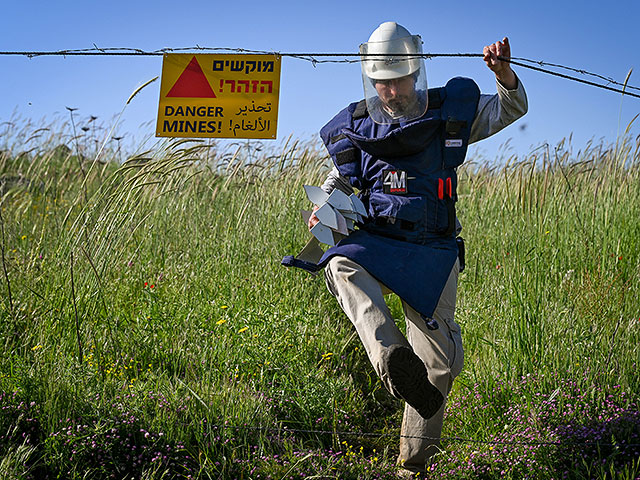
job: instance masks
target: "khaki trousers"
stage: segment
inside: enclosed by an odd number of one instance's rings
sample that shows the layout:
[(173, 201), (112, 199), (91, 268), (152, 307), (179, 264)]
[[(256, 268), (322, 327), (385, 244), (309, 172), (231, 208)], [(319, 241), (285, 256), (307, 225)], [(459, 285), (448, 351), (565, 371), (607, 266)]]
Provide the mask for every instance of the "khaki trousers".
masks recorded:
[(402, 301), (406, 322), (407, 337), (403, 335), (395, 323), (384, 299), (385, 294), (392, 293), (367, 272), (362, 266), (343, 256), (334, 256), (324, 270), (327, 286), (355, 327), (373, 367), (388, 391), (393, 393), (383, 352), (394, 344), (410, 347), (422, 359), (427, 368), (429, 379), (443, 394), (445, 401), (439, 411), (427, 421), (413, 408), (405, 404), (401, 433), (399, 463), (409, 470), (423, 472), (431, 462), (432, 456), (440, 450), (439, 440), (441, 435), (446, 400), (454, 379), (463, 368), (463, 352), (460, 328), (454, 320), (459, 263), (455, 262), (434, 314), (435, 324), (428, 325), (422, 316)]

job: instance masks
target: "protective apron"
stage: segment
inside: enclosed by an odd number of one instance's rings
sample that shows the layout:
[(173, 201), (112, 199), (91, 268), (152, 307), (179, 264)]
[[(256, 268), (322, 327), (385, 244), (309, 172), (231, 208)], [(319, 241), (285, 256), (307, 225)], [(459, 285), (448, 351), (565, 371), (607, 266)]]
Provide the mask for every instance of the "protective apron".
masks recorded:
[(364, 101), (351, 104), (339, 113), (321, 130), (320, 135), (339, 172), (348, 179), (367, 209), (369, 217), (356, 231), (325, 252), (317, 265), (297, 261), (292, 257), (284, 257), (282, 264), (316, 271), (324, 267), (332, 256), (341, 255), (352, 259), (422, 315), (431, 318), (458, 254), (455, 235), (455, 208), (457, 181), (456, 168), (464, 162), (469, 136), (480, 94), (478, 87), (472, 80), (458, 77), (450, 80), (445, 87), (428, 90), (428, 111), (419, 119), (405, 124), (399, 123), (383, 125), (373, 122), (367, 113)]

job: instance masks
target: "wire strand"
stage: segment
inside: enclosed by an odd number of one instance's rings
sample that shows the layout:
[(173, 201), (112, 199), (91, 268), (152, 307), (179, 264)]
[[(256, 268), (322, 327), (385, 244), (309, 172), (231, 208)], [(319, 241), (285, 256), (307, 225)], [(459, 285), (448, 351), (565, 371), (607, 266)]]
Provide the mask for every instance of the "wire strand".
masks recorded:
[[(192, 47), (176, 48), (166, 48), (150, 51), (135, 48), (117, 47), (101, 48), (94, 44), (92, 49), (76, 49), (52, 51), (0, 51), (0, 56), (25, 56), (32, 58), (44, 56), (161, 56), (168, 53), (223, 52), (232, 52), (248, 54), (273, 54), (308, 61), (314, 65), (328, 63), (358, 63), (362, 57), (373, 56), (380, 56), (373, 54), (305, 52), (278, 52), (238, 48), (216, 47), (204, 47), (197, 45)], [(520, 57), (513, 57), (509, 59), (502, 57), (497, 57), (501, 60), (506, 61), (514, 65), (592, 86), (634, 97), (640, 99), (640, 95), (627, 91), (632, 90), (640, 91), (640, 87), (630, 85), (616, 81), (610, 77), (580, 69), (559, 64), (533, 60)], [(428, 59), (441, 57), (450, 58), (461, 58), (484, 57), (479, 53), (426, 53), (421, 55), (409, 54), (385, 54), (385, 56), (418, 57)], [(607, 82), (607, 84), (598, 83), (547, 69), (541, 66), (552, 67), (594, 77)], [(616, 85), (623, 88), (617, 88), (609, 85)], [(321, 60), (317, 58), (326, 58)]]
[(610, 443), (595, 441), (573, 441), (549, 440), (545, 441), (505, 440), (481, 440), (455, 436), (445, 437), (436, 437), (409, 435), (390, 433), (357, 432), (353, 431), (340, 431), (290, 428), (285, 426), (281, 428), (255, 426), (247, 425), (219, 425), (215, 424), (210, 426), (223, 430), (226, 429), (241, 430), (260, 431), (274, 433), (301, 433), (327, 435), (361, 437), (363, 438), (372, 437), (376, 438), (391, 437), (426, 440), (435, 440), (447, 442), (494, 445), (525, 446), (578, 445), (585, 445), (601, 447), (640, 447), (640, 444), (622, 442), (614, 443)]

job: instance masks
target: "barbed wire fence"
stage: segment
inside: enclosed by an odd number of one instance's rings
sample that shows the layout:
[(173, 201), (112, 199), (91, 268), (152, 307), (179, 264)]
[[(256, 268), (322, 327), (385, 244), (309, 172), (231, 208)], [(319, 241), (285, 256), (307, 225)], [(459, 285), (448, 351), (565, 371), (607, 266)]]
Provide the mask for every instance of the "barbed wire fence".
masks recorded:
[(292, 428), (284, 426), (279, 428), (248, 425), (215, 424), (210, 426), (219, 430), (241, 430), (265, 432), (275, 434), (304, 434), (327, 435), (341, 437), (382, 438), (398, 438), (417, 439), (431, 441), (488, 445), (498, 445), (515, 447), (528, 446), (562, 446), (573, 445), (614, 448), (618, 447), (631, 448), (640, 447), (640, 443), (627, 443), (623, 441), (616, 443), (597, 441), (546, 440), (484, 440), (455, 436), (447, 436), (437, 437), (410, 435), (392, 433), (327, 430)]
[[(590, 446), (598, 448), (604, 448), (623, 449), (640, 447), (640, 443), (629, 443), (623, 440), (619, 442), (613, 441), (609, 442), (598, 440), (594, 441), (582, 440), (510, 440), (490, 439), (484, 440), (458, 436), (443, 436), (437, 437), (405, 434), (392, 432), (371, 432), (331, 430), (304, 428), (295, 428), (284, 425), (268, 427), (248, 424), (234, 425), (226, 421), (222, 424), (209, 424), (211, 428), (221, 431), (228, 430), (256, 432), (264, 432), (278, 435), (287, 434), (302, 434), (325, 435), (340, 438), (348, 437), (365, 438), (404, 438), (449, 443), (457, 443), (511, 447), (538, 446)], [(180, 384), (185, 387), (204, 408), (208, 410), (207, 404), (196, 392), (179, 379)], [(559, 390), (556, 390), (549, 398), (553, 399)], [(623, 412), (636, 412), (628, 409)], [(635, 408), (636, 404), (632, 404), (630, 408)]]
[[(229, 53), (252, 54), (268, 54), (299, 59), (310, 62), (314, 65), (329, 63), (358, 63), (363, 58), (370, 57), (374, 58), (380, 56), (375, 54), (344, 53), (310, 52), (279, 52), (238, 48), (214, 47), (205, 47), (197, 45), (192, 47), (172, 48), (164, 48), (156, 50), (148, 50), (126, 47), (115, 47), (101, 48), (94, 44), (94, 48), (45, 51), (0, 51), (0, 56), (24, 56), (31, 58), (46, 56), (160, 56), (170, 53)], [(497, 57), (501, 60), (528, 69), (595, 87), (638, 98), (640, 95), (628, 90), (640, 91), (640, 87), (627, 84), (630, 75), (630, 71), (624, 82), (615, 81), (612, 77), (565, 65), (520, 57)], [(398, 57), (431, 59), (443, 57), (456, 58), (483, 58), (483, 53), (425, 53), (420, 55), (410, 54), (385, 54), (385, 57), (394, 56)], [(549, 67), (595, 78), (606, 83), (600, 83), (542, 67)]]

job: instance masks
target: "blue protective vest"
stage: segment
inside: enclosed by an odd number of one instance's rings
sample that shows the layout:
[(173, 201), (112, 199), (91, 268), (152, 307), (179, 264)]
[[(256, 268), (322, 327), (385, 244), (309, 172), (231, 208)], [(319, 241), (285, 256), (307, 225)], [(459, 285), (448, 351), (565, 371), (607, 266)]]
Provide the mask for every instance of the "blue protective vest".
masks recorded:
[[(455, 207), (457, 183), (456, 167), (462, 164), (466, 154), (471, 127), (481, 93), (473, 80), (457, 77), (449, 81), (446, 86), (428, 90), (429, 104), (427, 112), (419, 119), (406, 123), (383, 125), (377, 124), (367, 115), (365, 101), (349, 105), (321, 129), (320, 135), (338, 170), (359, 191), (359, 195), (370, 215), (359, 230), (326, 251), (317, 268), (323, 268), (333, 255), (342, 255), (354, 260), (421, 314), (431, 318), (457, 256), (455, 237)], [(290, 259), (285, 258), (284, 264), (298, 266)]]
[(360, 193), (360, 198), (368, 209), (370, 220), (364, 227), (368, 231), (415, 243), (426, 243), (441, 235), (451, 236), (455, 229), (455, 208), (457, 181), (455, 168), (462, 164), (466, 154), (471, 126), (476, 112), (480, 91), (471, 79), (453, 78), (445, 87), (429, 90), (429, 109), (420, 119), (406, 124), (379, 125), (372, 121), (362, 103), (354, 103), (342, 111), (321, 130), (320, 134), (338, 170)]

